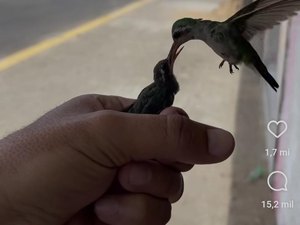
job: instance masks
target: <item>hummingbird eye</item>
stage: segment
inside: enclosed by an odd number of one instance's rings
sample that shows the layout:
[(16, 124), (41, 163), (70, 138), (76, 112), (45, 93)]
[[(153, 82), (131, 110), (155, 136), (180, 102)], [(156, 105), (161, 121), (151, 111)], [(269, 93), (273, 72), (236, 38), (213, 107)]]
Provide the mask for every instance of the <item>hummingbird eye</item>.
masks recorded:
[(175, 31), (173, 34), (173, 39), (177, 39), (181, 36), (181, 32), (179, 31)]
[(184, 35), (188, 34), (191, 30), (191, 28), (187, 27), (182, 28), (182, 27), (174, 31), (172, 35), (173, 39), (177, 39), (183, 36)]

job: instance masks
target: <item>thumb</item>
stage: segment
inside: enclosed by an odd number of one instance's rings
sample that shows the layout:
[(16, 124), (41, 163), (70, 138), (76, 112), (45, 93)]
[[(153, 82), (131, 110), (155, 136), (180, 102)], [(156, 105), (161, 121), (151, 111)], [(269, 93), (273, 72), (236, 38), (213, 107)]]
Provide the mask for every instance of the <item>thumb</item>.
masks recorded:
[(134, 160), (139, 161), (153, 159), (165, 161), (165, 160), (189, 164), (207, 164), (220, 162), (228, 158), (231, 154), (235, 146), (233, 136), (227, 131), (193, 121), (184, 116), (176, 114), (156, 115), (141, 115), (122, 113), (114, 111), (99, 111), (91, 114), (85, 119), (88, 125), (87, 130), (89, 135), (97, 145), (97, 148), (93, 154), (96, 160), (100, 160), (105, 165), (109, 167), (120, 166)]

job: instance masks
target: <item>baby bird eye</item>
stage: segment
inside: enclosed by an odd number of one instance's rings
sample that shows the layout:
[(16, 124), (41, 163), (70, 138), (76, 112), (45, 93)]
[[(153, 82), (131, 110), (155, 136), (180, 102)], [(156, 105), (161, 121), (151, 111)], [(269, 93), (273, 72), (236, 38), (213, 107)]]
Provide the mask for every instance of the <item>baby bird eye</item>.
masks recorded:
[(161, 64), (160, 71), (162, 74), (166, 73), (167, 69), (166, 65), (164, 63), (162, 66)]

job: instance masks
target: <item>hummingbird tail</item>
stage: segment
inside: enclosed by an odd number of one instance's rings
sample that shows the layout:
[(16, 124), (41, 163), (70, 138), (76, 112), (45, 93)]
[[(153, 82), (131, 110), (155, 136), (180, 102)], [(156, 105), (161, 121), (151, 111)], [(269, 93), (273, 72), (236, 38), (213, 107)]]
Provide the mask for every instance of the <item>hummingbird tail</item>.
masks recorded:
[(257, 53), (257, 57), (252, 57), (254, 58), (252, 62), (254, 66), (265, 80), (266, 80), (273, 89), (277, 92), (278, 87), (279, 89), (279, 85), (276, 81), (268, 71), (266, 67), (258, 55)]

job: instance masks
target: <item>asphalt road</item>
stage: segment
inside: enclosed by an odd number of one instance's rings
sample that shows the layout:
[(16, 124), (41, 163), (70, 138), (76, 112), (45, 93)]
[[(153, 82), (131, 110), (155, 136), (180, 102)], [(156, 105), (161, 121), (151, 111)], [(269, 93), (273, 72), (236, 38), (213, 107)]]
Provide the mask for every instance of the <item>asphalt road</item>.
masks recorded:
[(134, 0), (0, 0), (0, 26), (1, 30), (0, 37), (0, 59), (7, 55), (25, 47), (29, 46), (39, 41), (54, 35), (84, 22), (102, 15), (112, 10), (120, 7)]

